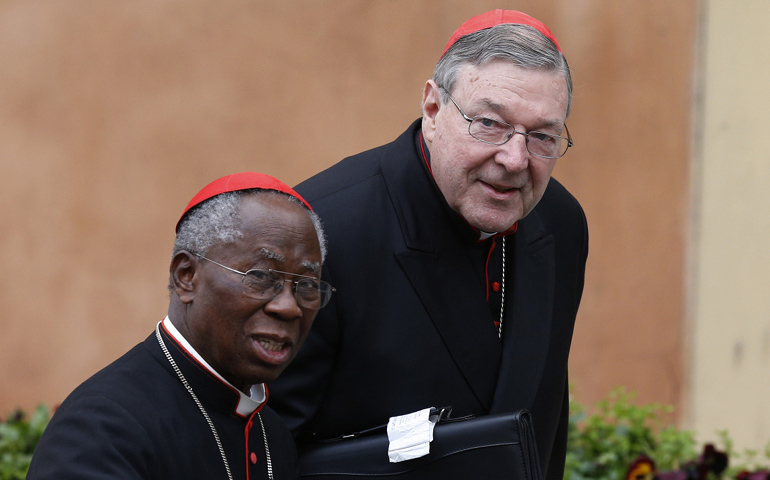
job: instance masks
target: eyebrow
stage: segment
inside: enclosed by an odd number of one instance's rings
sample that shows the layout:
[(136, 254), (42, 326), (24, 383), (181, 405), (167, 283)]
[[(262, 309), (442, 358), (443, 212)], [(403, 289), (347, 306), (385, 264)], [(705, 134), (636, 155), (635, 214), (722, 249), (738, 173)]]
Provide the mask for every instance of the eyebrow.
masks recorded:
[(321, 266), (319, 262), (304, 261), (302, 264), (302, 267), (306, 268), (317, 274), (320, 272), (320, 268)]
[[(265, 247), (264, 247), (259, 250), (260, 256), (268, 259), (283, 263), (287, 260), (284, 256)], [(321, 266), (320, 262), (314, 262), (309, 260), (307, 261), (303, 261), (301, 265), (302, 267), (311, 271), (316, 275), (320, 272)]]
[(268, 259), (277, 261), (281, 262), (285, 262), (285, 257), (264, 247), (259, 250), (260, 256)]

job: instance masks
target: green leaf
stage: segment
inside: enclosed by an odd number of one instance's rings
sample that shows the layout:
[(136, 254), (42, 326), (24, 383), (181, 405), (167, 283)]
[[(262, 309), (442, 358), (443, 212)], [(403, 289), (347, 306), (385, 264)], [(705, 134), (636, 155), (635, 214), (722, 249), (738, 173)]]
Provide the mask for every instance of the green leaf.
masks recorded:
[(34, 450), (45, 428), (50, 420), (50, 411), (46, 406), (40, 405), (28, 416), (25, 412), (17, 410), (4, 420), (0, 420), (0, 480), (25, 480)]

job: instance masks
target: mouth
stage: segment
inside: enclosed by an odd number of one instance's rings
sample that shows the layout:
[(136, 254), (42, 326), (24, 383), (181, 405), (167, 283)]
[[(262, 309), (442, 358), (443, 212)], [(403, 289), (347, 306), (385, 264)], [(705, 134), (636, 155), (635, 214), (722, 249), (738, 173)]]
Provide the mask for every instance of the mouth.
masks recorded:
[(259, 338), (257, 341), (264, 349), (270, 352), (277, 352), (282, 350), (286, 346), (286, 342), (278, 342), (271, 339), (263, 338)]
[(490, 185), (494, 190), (500, 193), (506, 193), (515, 189), (514, 187), (503, 187), (492, 185)]
[(253, 337), (254, 346), (255, 345), (258, 357), (263, 361), (269, 364), (279, 366), (284, 364), (292, 358), (294, 349), (293, 348), (294, 343), (288, 339), (262, 336)]
[(501, 184), (497, 184), (485, 182), (482, 182), (490, 192), (492, 194), (496, 196), (510, 196), (511, 194), (519, 189), (518, 187)]

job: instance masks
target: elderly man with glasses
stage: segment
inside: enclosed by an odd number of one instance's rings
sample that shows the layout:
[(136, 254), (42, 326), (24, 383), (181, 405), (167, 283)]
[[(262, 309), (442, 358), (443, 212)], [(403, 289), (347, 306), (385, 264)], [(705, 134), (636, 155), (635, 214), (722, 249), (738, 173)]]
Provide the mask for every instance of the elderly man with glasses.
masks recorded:
[(170, 299), (168, 315), (145, 341), (79, 386), (62, 404), (53, 417), (34, 453), (28, 479), (160, 479), (297, 479), (297, 455), (291, 434), (276, 413), (266, 406), (268, 391), (264, 383), (275, 379), (293, 359), (302, 344), (319, 309), (328, 303), (334, 289), (320, 278), (326, 243), (318, 218), (299, 194), (274, 178), (258, 173), (239, 173), (216, 180), (199, 192), (189, 203), (177, 225), (176, 240), (170, 265)]
[(564, 466), (568, 418), (568, 353), (583, 288), (588, 242), (587, 222), (578, 201), (550, 175), (557, 161), (573, 144), (565, 123), (570, 111), (572, 84), (568, 64), (552, 32), (541, 22), (521, 12), (497, 10), (474, 17), (462, 25), (451, 38), (422, 94), (422, 116), (393, 142), (346, 159), (295, 187), (319, 213), (329, 237), (329, 256), (323, 275), (339, 289), (329, 306), (320, 313), (300, 354), (278, 381), (271, 384), (275, 410), (284, 417), (300, 443), (342, 436), (388, 423), (389, 418), (431, 407), (452, 406), (453, 416), (478, 415), (527, 409), (531, 411), (543, 473), (551, 480), (561, 479)]

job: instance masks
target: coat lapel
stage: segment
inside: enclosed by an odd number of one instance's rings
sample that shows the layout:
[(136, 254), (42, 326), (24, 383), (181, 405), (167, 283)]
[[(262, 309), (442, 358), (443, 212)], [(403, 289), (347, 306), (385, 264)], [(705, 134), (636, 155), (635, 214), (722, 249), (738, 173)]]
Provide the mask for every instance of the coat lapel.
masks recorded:
[(542, 224), (535, 210), (521, 222), (518, 233), (514, 235), (513, 296), (505, 303), (508, 310), (504, 320), (503, 347), (502, 359), (492, 411), (509, 411), (531, 405), (537, 393), (535, 386), (539, 385), (548, 354), (552, 319), (555, 282), (555, 257), (553, 235), (546, 235)]
[(463, 286), (469, 284), (469, 279), (474, 273), (467, 255), (451, 256), (412, 251), (397, 253), (398, 260), (408, 277), (454, 361), (469, 386), (485, 410), (489, 411), (496, 386), (502, 347), (493, 326), (493, 320), (487, 304), (482, 295), (463, 294)]

